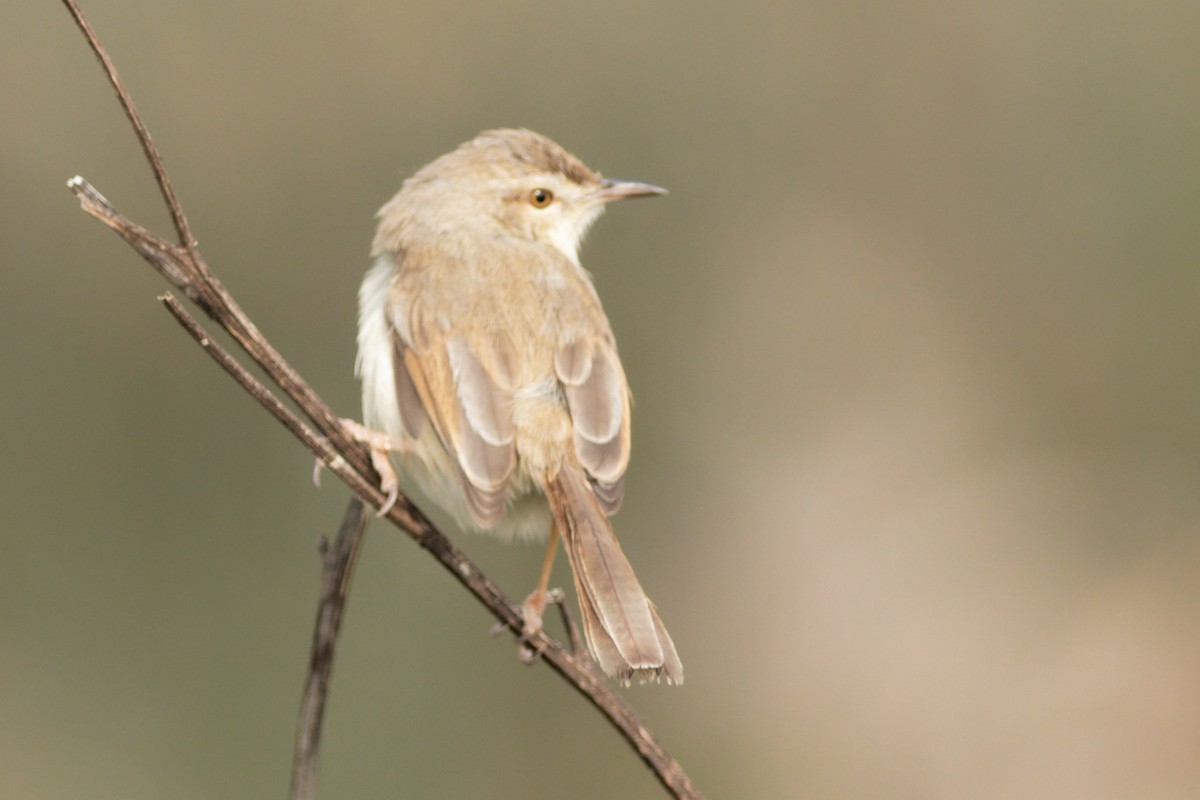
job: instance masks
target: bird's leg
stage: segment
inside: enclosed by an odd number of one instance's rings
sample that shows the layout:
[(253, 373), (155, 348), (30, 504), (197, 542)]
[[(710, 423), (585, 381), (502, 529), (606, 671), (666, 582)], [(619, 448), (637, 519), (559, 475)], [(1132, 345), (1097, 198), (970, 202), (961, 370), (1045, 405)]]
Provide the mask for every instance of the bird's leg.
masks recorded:
[[(410, 450), (409, 444), (402, 440), (369, 428), (353, 420), (344, 418), (340, 421), (352, 439), (368, 446), (372, 466), (380, 476), (380, 490), (385, 494), (385, 499), (376, 516), (384, 516), (395, 503), (399, 495), (399, 480), (388, 454), (392, 452), (406, 452)], [(323, 464), (319, 458), (314, 468), (313, 478), (314, 484), (319, 484), (319, 472)]]
[(527, 596), (522, 605), (522, 611), (525, 623), (524, 628), (524, 633), (526, 637), (534, 636), (542, 630), (542, 617), (547, 601), (547, 589), (557, 551), (558, 535), (557, 526), (552, 523), (550, 529), (543, 563), (538, 582), (534, 590)]
[(530, 641), (542, 631), (544, 609), (552, 593), (547, 590), (557, 550), (558, 536), (557, 526), (551, 523), (545, 555), (538, 582), (535, 588), (525, 599), (521, 607), (522, 616), (524, 620), (521, 654), (522, 660), (528, 662), (533, 660), (537, 653)]

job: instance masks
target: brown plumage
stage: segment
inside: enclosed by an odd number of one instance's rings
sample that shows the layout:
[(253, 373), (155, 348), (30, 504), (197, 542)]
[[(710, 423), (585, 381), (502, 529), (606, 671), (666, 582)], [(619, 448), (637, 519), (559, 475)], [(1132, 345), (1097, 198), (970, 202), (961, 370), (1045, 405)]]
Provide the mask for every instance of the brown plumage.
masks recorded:
[[(487, 131), (418, 171), (381, 210), (373, 252), (376, 262), (361, 288), (358, 371), (363, 381), (365, 425), (403, 442), (402, 465), (422, 490), (466, 527), (514, 536), (561, 535), (573, 570), (589, 648), (605, 672), (623, 679), (657, 677), (680, 683), (683, 671), (672, 642), (619, 547), (607, 517), (620, 506), (630, 451), (630, 396), (609, 323), (577, 253), (580, 240), (608, 201), (663, 192), (647, 184), (605, 180), (551, 140), (524, 129)], [(544, 580), (525, 603), (527, 629), (537, 631), (544, 602)]]

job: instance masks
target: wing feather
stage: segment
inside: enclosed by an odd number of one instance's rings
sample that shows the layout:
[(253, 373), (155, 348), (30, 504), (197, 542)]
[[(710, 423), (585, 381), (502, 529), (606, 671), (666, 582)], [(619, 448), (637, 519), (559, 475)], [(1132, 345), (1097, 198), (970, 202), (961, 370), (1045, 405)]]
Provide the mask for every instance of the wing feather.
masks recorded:
[(577, 456), (592, 482), (597, 497), (606, 513), (612, 514), (619, 508), (623, 495), (623, 477), (628, 464), (630, 448), (629, 399), (625, 378), (611, 342), (584, 337), (563, 345), (555, 352), (555, 370), (563, 389), (575, 432), (574, 442)]
[(404, 362), (422, 406), (459, 471), (466, 502), (474, 521), (485, 528), (495, 525), (504, 514), (508, 484), (516, 463), (510, 392), (496, 384), (471, 348), (461, 339), (442, 340), (426, 330), (421, 338), (428, 346), (421, 352), (411, 349), (404, 350)]
[(392, 341), (392, 356), (395, 392), (400, 412), (400, 418), (406, 432), (413, 440), (419, 439), (428, 421), (425, 409), (406, 361), (407, 348), (394, 328), (390, 330)]

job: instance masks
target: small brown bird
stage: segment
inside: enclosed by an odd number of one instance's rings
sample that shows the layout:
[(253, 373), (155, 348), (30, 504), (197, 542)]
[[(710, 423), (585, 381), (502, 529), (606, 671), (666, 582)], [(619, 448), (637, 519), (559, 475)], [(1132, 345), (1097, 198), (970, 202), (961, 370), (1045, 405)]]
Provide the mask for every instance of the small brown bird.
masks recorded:
[(609, 322), (577, 253), (581, 240), (609, 201), (666, 193), (650, 184), (604, 179), (550, 139), (527, 130), (491, 130), (421, 168), (380, 211), (372, 252), (375, 262), (361, 286), (357, 370), (362, 382), (365, 426), (350, 425), (357, 438), (369, 444), (391, 504), (399, 486), (385, 451), (396, 452), (407, 475), (465, 527), (509, 538), (550, 536), (539, 583), (523, 604), (527, 634), (539, 631), (558, 536), (562, 538), (573, 572), (589, 649), (606, 674), (622, 680), (665, 677), (671, 683), (682, 683), (683, 669), (672, 641), (617, 542), (607, 517), (619, 508), (630, 451), (630, 396)]

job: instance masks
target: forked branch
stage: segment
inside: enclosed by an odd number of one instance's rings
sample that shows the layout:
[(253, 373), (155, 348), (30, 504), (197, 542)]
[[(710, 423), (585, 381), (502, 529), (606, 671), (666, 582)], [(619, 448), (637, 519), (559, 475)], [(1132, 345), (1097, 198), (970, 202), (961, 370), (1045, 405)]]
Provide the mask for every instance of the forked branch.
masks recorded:
[[(204, 331), (173, 296), (165, 295), (162, 301), (180, 324), (217, 363), (355, 492), (334, 546), (325, 549), (322, 592), (301, 716), (293, 778), (293, 797), (315, 798), (317, 746), (336, 638), (366, 517), (362, 502), (378, 508), (384, 500), (365, 450), (349, 438), (333, 411), (269, 343), (203, 261), (163, 163), (129, 93), (75, 0), (63, 0), (102, 66), (134, 128), (172, 218), (178, 241), (172, 244), (125, 217), (81, 177), (68, 182), (85, 211), (115, 231), (168, 281), (222, 327), (309, 419), (311, 426), (289, 409)], [(625, 701), (591, 667), (585, 652), (566, 649), (541, 632), (531, 643), (542, 659), (608, 719), (652, 770), (665, 788), (676, 798), (702, 798), (688, 776), (642, 724)], [(403, 496), (385, 516), (432, 555), (514, 635), (521, 635), (523, 624), (518, 608)]]

